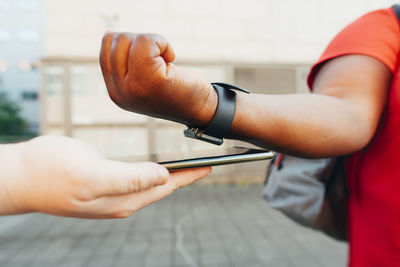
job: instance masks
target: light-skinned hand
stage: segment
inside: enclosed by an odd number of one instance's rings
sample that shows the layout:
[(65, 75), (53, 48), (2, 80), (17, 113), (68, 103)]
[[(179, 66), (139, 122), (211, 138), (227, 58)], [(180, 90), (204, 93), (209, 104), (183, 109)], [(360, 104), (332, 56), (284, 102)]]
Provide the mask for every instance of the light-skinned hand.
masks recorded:
[(130, 216), (138, 210), (153, 202), (164, 198), (180, 187), (190, 184), (210, 173), (211, 168), (201, 168), (170, 173), (162, 166), (152, 162), (127, 163), (105, 159), (95, 150), (86, 144), (70, 138), (58, 136), (42, 136), (26, 142), (16, 144), (0, 145), (0, 157), (2, 164), (0, 180), (0, 214), (13, 214), (29, 212), (42, 212), (56, 215), (89, 218), (122, 218)]

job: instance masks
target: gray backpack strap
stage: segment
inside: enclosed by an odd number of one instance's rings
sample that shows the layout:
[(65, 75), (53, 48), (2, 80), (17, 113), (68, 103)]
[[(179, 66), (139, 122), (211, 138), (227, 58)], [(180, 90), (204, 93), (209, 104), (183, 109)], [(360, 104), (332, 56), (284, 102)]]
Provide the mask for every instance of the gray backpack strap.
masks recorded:
[(392, 7), (397, 18), (400, 23), (400, 5), (398, 4), (393, 5)]
[(322, 177), (325, 172), (326, 168), (332, 164), (332, 159), (320, 159), (312, 160), (299, 158), (280, 154), (277, 159), (285, 160), (281, 162), (276, 161), (270, 165), (269, 173), (263, 195), (269, 203), (271, 207), (279, 210), (300, 224), (310, 227), (314, 226), (320, 212), (325, 196), (325, 185)]
[(330, 236), (340, 240), (347, 240), (347, 209), (346, 204), (348, 195), (346, 185), (346, 179), (344, 165), (344, 158), (305, 159), (287, 155), (279, 154), (270, 164), (263, 193), (264, 198), (266, 199), (271, 207), (280, 211), (293, 220), (302, 225), (322, 231)]

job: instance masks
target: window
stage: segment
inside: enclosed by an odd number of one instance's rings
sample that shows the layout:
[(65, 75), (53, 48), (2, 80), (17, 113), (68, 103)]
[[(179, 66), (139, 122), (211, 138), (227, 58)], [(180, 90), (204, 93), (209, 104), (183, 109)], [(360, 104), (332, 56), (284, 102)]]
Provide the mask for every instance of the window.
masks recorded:
[(87, 86), (87, 80), (88, 72), (86, 67), (82, 66), (72, 66), (70, 70), (71, 86), (72, 91), (76, 94), (80, 94), (84, 93)]
[(49, 95), (53, 95), (57, 96), (61, 95), (63, 87), (63, 80), (64, 70), (62, 67), (56, 66), (49, 66), (44, 69), (44, 72), (45, 76), (44, 80), (48, 96)]
[(37, 92), (31, 91), (23, 91), (21, 94), (22, 99), (26, 101), (30, 101), (37, 100), (38, 96)]

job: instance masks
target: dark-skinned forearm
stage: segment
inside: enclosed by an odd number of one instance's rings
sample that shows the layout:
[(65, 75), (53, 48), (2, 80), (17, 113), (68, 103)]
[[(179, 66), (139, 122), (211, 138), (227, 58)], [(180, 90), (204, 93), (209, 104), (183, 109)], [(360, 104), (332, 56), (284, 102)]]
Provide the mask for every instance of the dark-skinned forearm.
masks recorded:
[(228, 138), (237, 139), (250, 142), (254, 144), (274, 150), (309, 157), (323, 157), (349, 153), (359, 150), (369, 142), (376, 126), (371, 124), (360, 111), (357, 106), (343, 100), (330, 96), (314, 94), (280, 95), (238, 94), (236, 114)]

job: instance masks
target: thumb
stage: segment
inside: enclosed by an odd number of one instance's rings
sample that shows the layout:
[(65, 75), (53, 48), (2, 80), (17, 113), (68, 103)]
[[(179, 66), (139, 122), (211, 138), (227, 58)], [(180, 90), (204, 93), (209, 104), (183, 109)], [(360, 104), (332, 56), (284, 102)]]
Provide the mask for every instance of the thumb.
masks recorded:
[(97, 169), (95, 177), (96, 181), (94, 181), (95, 185), (95, 194), (98, 196), (104, 196), (128, 194), (148, 189), (156, 186), (165, 184), (169, 178), (169, 173), (167, 169), (160, 165), (152, 162), (130, 163), (108, 160), (104, 160), (103, 164)]

